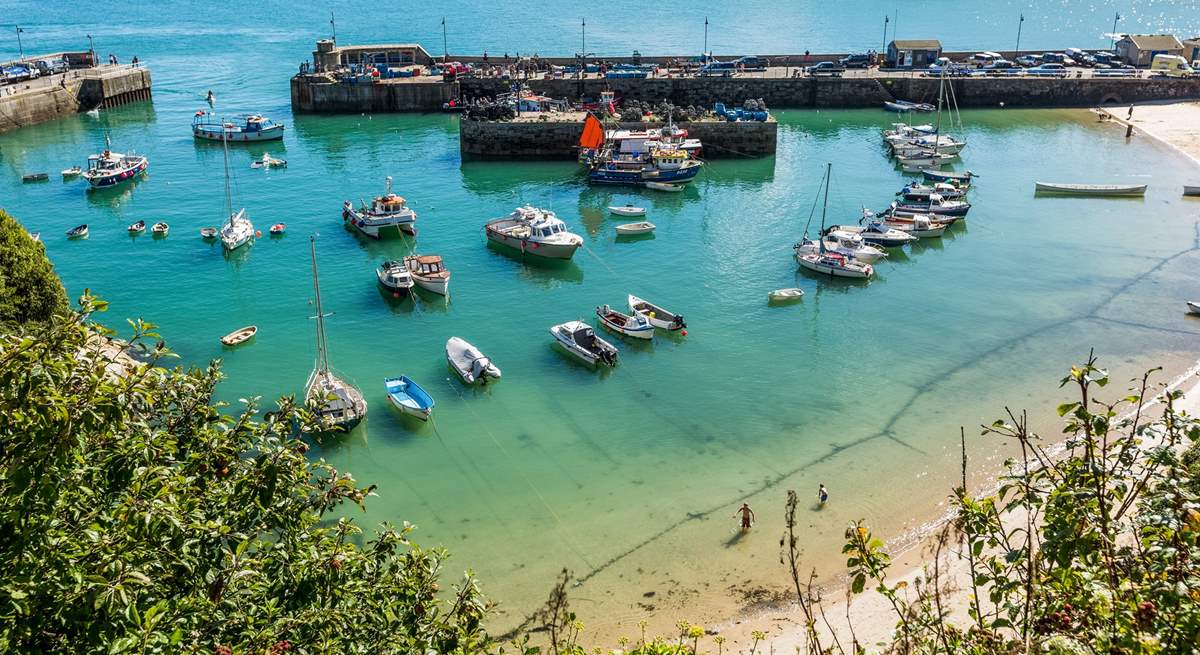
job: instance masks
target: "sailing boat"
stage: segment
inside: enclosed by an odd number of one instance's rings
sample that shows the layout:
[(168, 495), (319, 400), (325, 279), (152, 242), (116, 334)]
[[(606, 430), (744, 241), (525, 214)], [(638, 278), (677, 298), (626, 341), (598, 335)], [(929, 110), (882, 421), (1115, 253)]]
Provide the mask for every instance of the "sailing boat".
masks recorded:
[(315, 414), (324, 429), (350, 431), (366, 416), (367, 404), (361, 392), (354, 386), (336, 376), (329, 367), (328, 347), (323, 318), (329, 315), (324, 313), (321, 300), (315, 250), (315, 236), (310, 236), (310, 249), (316, 310), (317, 332), (317, 362), (305, 386), (305, 403), (309, 410)]
[(225, 207), (229, 222), (222, 226), (219, 233), (220, 239), (226, 251), (233, 251), (251, 241), (255, 235), (254, 226), (246, 216), (244, 208), (239, 209), (235, 214), (232, 210), (232, 201), (230, 183), (230, 174), (228, 152), (228, 133), (222, 141), (224, 157), (224, 175)]
[(966, 142), (941, 133), (943, 110), (950, 111), (953, 119), (953, 109), (949, 109), (946, 92), (946, 72), (942, 71), (939, 81), (937, 108), (937, 118), (932, 134), (907, 134), (899, 140), (889, 137), (888, 141), (892, 148), (893, 154), (900, 162), (905, 171), (916, 171), (925, 168), (936, 168), (953, 159), (966, 147)]
[[(860, 278), (870, 278), (874, 271), (872, 266), (841, 253), (828, 250), (825, 245), (825, 239), (821, 237), (818, 241), (818, 252), (803, 252), (799, 249), (795, 250), (798, 264), (807, 269), (835, 277)], [(827, 164), (821, 226), (821, 235), (825, 234), (825, 222), (831, 173), (831, 164)]]

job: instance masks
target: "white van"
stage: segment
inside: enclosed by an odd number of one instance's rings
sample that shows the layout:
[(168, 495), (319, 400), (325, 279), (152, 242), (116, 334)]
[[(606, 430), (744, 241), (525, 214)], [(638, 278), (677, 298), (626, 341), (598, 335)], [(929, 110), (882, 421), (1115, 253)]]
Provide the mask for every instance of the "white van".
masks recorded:
[(1170, 77), (1189, 77), (1193, 75), (1194, 71), (1183, 56), (1159, 54), (1154, 56), (1152, 61), (1150, 70), (1154, 73), (1161, 74)]

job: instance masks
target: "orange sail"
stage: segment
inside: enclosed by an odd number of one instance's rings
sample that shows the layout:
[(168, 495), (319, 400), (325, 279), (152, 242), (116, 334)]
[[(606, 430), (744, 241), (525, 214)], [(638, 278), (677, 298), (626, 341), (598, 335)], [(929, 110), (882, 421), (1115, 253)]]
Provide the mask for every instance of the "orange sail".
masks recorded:
[(604, 130), (602, 124), (593, 114), (589, 113), (586, 118), (583, 131), (579, 141), (579, 147), (587, 149), (598, 149), (604, 144)]

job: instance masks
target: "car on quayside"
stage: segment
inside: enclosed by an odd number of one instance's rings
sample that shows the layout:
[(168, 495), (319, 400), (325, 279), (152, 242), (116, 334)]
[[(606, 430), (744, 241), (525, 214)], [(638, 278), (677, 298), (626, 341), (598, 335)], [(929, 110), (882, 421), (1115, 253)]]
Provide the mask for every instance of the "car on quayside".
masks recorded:
[(951, 61), (948, 57), (940, 57), (926, 69), (925, 75), (931, 77), (945, 75), (949, 77), (967, 76), (971, 73), (971, 69), (963, 64)]
[(1015, 62), (1020, 66), (1028, 68), (1029, 67), (1039, 66), (1042, 62), (1040, 55), (1022, 55), (1016, 58)]
[(841, 77), (845, 70), (845, 68), (832, 61), (823, 61), (807, 67), (803, 70), (809, 75), (812, 76)]
[(1024, 70), (1024, 74), (1028, 76), (1045, 77), (1055, 77), (1064, 78), (1068, 76), (1069, 72), (1063, 64), (1057, 63), (1044, 63), (1044, 64), (1026, 69)]
[(839, 64), (845, 68), (869, 68), (870, 59), (869, 55), (865, 53), (852, 53), (840, 59)]
[(1003, 76), (1020, 75), (1023, 70), (1018, 64), (1010, 61), (1001, 59), (984, 66), (976, 71), (973, 75), (994, 76)]

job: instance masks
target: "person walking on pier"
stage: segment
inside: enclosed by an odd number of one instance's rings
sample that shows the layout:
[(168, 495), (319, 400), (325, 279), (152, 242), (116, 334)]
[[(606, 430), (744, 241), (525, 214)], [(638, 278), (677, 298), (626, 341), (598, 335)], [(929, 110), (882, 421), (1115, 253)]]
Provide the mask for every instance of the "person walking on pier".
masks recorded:
[(740, 513), (741, 519), (741, 530), (744, 532), (748, 531), (751, 527), (754, 519), (754, 514), (751, 508), (745, 502), (737, 511), (732, 517), (737, 518)]
[(1127, 120), (1131, 120), (1134, 109), (1134, 105), (1132, 103), (1129, 107), (1127, 116)]

